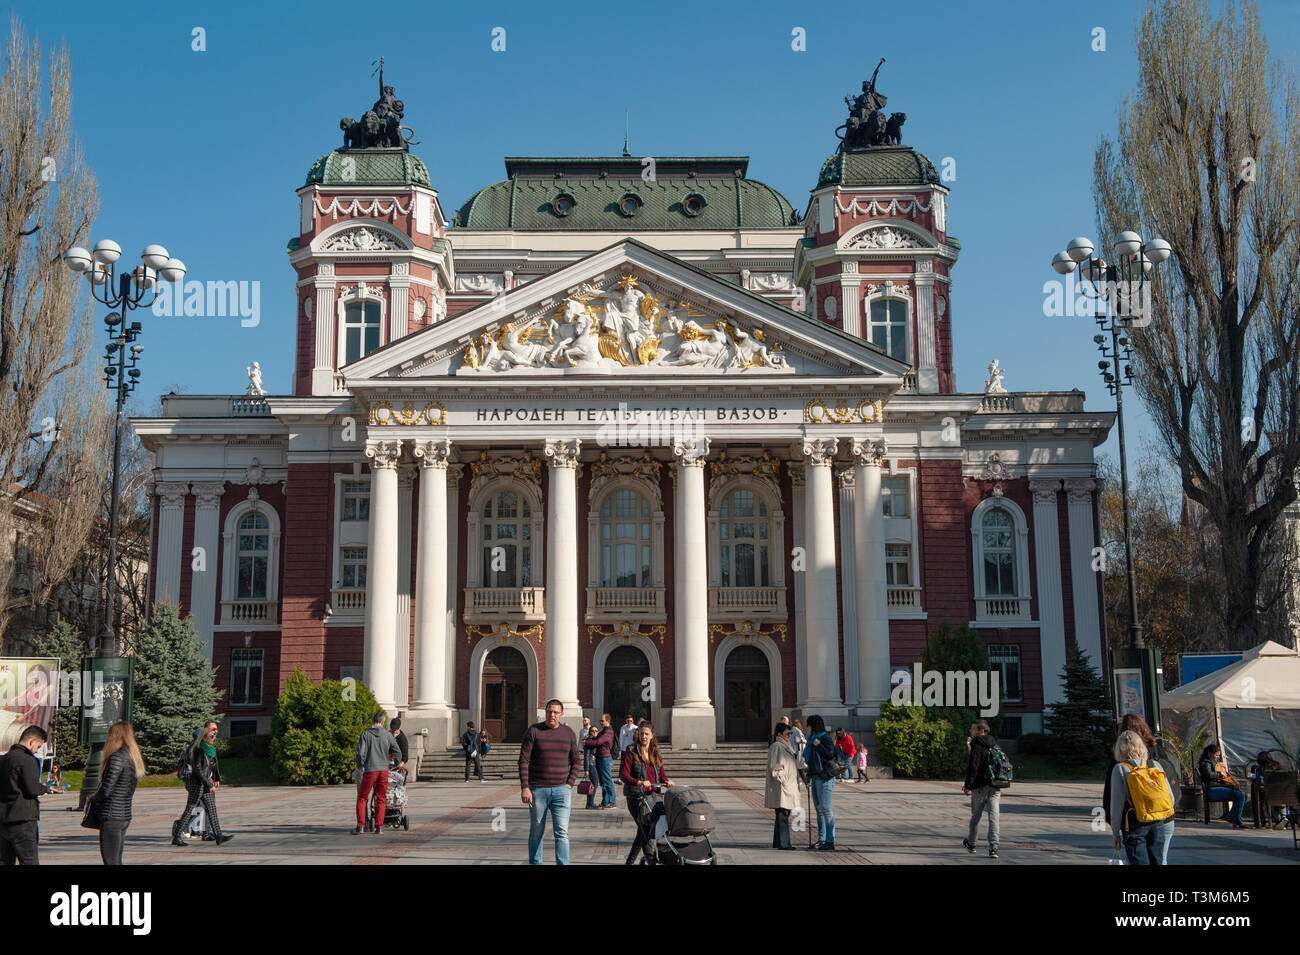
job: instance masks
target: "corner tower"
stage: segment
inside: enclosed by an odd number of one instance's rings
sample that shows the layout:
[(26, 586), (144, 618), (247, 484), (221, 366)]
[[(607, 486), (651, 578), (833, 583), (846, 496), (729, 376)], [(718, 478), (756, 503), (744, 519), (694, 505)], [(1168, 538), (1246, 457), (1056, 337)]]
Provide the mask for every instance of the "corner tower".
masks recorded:
[(326, 395), (343, 392), (342, 367), (387, 344), (446, 316), (447, 291), (455, 284), (452, 256), (446, 237), (447, 224), (424, 162), (409, 151), (410, 128), (401, 124), (403, 105), (384, 84), (380, 73), (380, 97), (359, 121), (341, 119), (343, 146), (318, 158), (300, 189), (300, 233), (288, 245), (290, 263), (297, 272), (297, 331), (294, 382), (295, 395)]
[(961, 246), (946, 230), (947, 190), (931, 160), (900, 142), (906, 113), (885, 114), (886, 97), (875, 90), (875, 74), (855, 99), (849, 100), (850, 118), (836, 130), (842, 145), (823, 165), (804, 217), (805, 235), (795, 253), (795, 283), (804, 290), (807, 314), (875, 344), (887, 354), (913, 366), (903, 389), (923, 393), (953, 393), (950, 291), (952, 270)]

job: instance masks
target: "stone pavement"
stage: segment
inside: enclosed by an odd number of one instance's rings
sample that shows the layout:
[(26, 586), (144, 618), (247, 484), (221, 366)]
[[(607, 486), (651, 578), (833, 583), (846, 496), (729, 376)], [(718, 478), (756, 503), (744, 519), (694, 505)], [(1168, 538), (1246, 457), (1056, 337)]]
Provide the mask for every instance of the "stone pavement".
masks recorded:
[[(515, 783), (414, 783), (407, 789), (412, 830), (353, 836), (352, 787), (227, 787), (217, 793), (220, 820), (238, 838), (221, 847), (193, 840), (185, 849), (169, 846), (170, 822), (184, 805), (183, 789), (139, 789), (123, 858), (129, 864), (525, 864), (528, 816)], [(1100, 783), (1017, 782), (1002, 798), (1000, 861), (989, 861), (983, 844), (988, 825), (981, 823), (981, 852), (970, 856), (960, 845), (970, 815), (958, 782), (880, 779), (863, 784), (838, 783), (833, 798), (839, 853), (770, 850), (772, 814), (763, 808), (762, 779), (691, 780), (706, 790), (718, 814), (713, 840), (721, 864), (955, 864), (960, 865), (1105, 864), (1112, 853), (1109, 833), (1092, 830), (1092, 809), (1100, 803)], [(1297, 864), (1289, 831), (1232, 831), (1225, 822), (1207, 826), (1179, 820), (1170, 852), (1171, 863), (1229, 865)], [(620, 792), (616, 810), (584, 810), (585, 797), (576, 796), (570, 827), (572, 861), (577, 864), (622, 864), (635, 833)], [(61, 810), (61, 804), (75, 805), (75, 795), (43, 798), (41, 857), (42, 864), (99, 864), (97, 834), (79, 827), (80, 814)], [(796, 833), (796, 844), (807, 845), (807, 831)], [(554, 860), (548, 834), (545, 861)]]

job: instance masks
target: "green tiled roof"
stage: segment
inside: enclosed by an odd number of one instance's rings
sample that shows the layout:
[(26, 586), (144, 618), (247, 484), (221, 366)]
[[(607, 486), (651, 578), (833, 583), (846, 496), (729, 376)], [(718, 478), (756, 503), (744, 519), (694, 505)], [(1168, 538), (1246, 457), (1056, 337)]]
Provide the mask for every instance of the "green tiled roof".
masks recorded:
[(403, 150), (360, 150), (336, 150), (320, 157), (308, 172), (305, 185), (323, 185), (327, 186), (346, 185), (360, 186), (373, 185), (410, 185), (431, 186), (428, 172), (423, 162), (416, 156)]
[(880, 186), (942, 184), (937, 169), (928, 157), (907, 147), (879, 147), (859, 152), (837, 152), (827, 159), (820, 172), (816, 189), (831, 184), (850, 186)]
[[(507, 158), (507, 179), (480, 190), (467, 200), (456, 215), (459, 230), (579, 231), (611, 231), (620, 232), (749, 229), (786, 229), (798, 223), (793, 205), (777, 191), (760, 182), (745, 178), (748, 160), (744, 157), (656, 157), (653, 181), (641, 178), (647, 167), (638, 157), (588, 157), (580, 158)], [(629, 194), (637, 199), (635, 212), (629, 215), (620, 210), (620, 201)], [(563, 195), (573, 202), (567, 216), (556, 211), (556, 200)], [(704, 200), (694, 208), (685, 202), (692, 195)]]

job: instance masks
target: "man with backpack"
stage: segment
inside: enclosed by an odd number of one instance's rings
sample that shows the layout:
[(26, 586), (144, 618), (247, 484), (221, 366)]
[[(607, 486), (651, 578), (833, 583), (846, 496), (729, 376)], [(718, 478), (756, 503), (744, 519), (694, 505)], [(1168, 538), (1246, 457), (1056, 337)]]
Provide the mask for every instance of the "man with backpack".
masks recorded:
[(987, 811), (988, 823), (989, 859), (997, 859), (1000, 833), (1000, 791), (1010, 785), (1011, 777), (1011, 766), (992, 733), (988, 722), (980, 718), (970, 726), (970, 752), (962, 793), (971, 797), (971, 814), (968, 837), (961, 842), (970, 854), (975, 854), (978, 826), (982, 815)]
[(464, 782), (468, 783), (470, 779), (471, 768), (481, 783), (485, 782), (483, 772), (483, 758), (487, 753), (489, 749), (486, 732), (476, 731), (473, 721), (467, 723), (467, 727), (460, 740), (465, 759), (465, 775)]

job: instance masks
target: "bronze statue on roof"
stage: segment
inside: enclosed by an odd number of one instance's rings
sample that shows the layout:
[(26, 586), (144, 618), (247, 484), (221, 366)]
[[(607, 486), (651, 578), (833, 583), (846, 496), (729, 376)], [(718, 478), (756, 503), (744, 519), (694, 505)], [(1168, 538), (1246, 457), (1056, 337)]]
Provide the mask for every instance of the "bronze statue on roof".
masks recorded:
[(876, 147), (901, 144), (901, 128), (906, 119), (906, 113), (894, 113), (887, 118), (884, 111), (888, 98), (876, 89), (876, 78), (885, 60), (882, 56), (870, 79), (862, 83), (862, 93), (852, 99), (844, 97), (849, 110), (849, 118), (835, 130), (841, 141), (839, 152), (857, 152)]
[(341, 119), (339, 125), (344, 135), (343, 149), (396, 148), (408, 151), (413, 132), (410, 127), (403, 125), (404, 105), (402, 101), (395, 98), (395, 87), (385, 86), (383, 80), (383, 56), (378, 61), (379, 98), (358, 122), (349, 116)]

